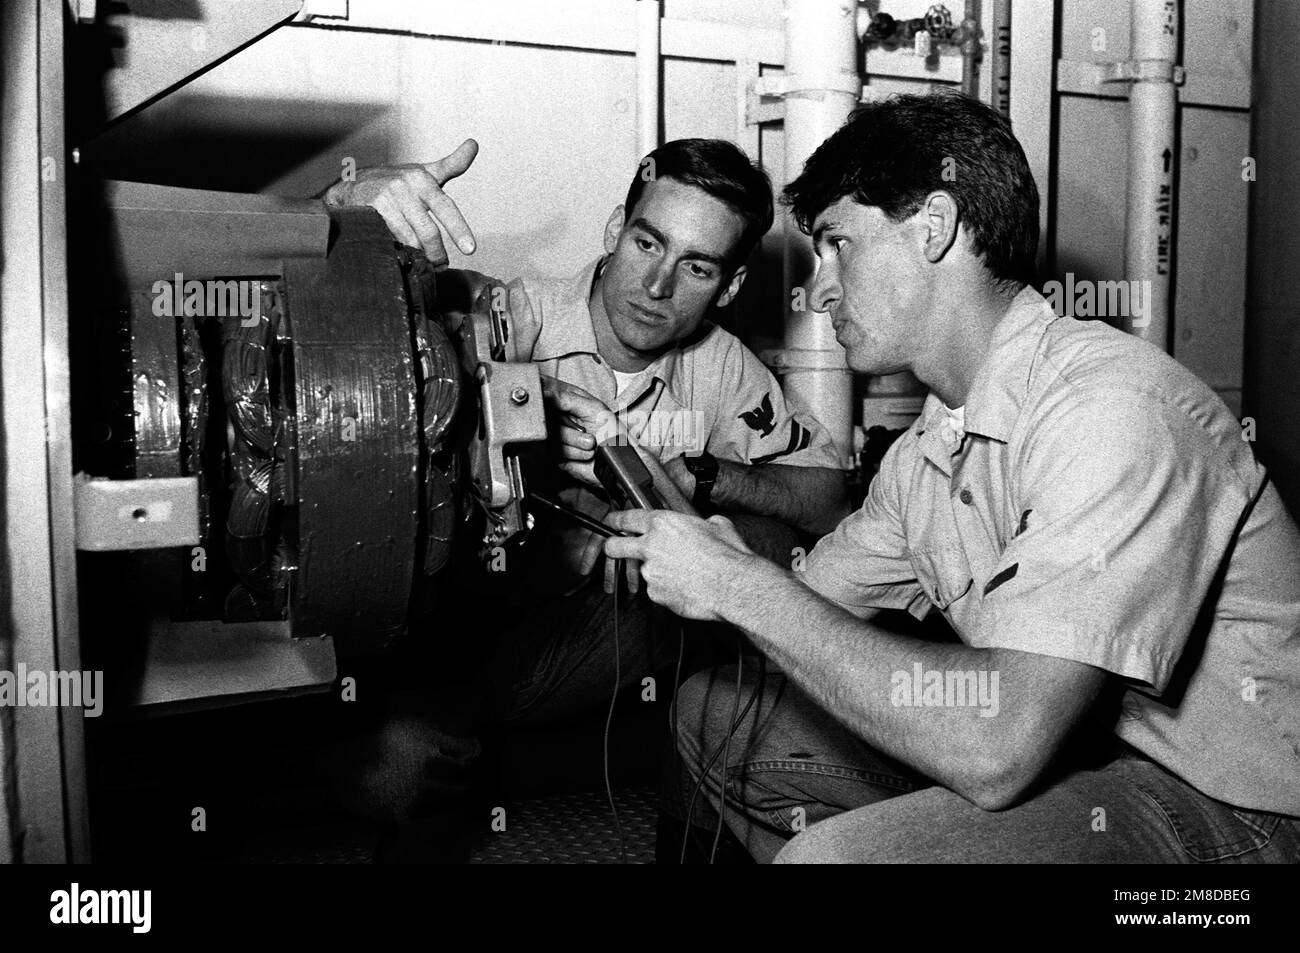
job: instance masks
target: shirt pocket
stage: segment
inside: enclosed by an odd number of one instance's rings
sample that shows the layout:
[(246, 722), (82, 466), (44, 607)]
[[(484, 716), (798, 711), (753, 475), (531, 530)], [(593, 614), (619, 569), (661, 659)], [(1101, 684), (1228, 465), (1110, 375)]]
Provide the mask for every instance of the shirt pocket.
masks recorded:
[(945, 547), (915, 551), (908, 554), (918, 581), (929, 600), (940, 610), (945, 610), (968, 592), (974, 582), (964, 551), (959, 548)]

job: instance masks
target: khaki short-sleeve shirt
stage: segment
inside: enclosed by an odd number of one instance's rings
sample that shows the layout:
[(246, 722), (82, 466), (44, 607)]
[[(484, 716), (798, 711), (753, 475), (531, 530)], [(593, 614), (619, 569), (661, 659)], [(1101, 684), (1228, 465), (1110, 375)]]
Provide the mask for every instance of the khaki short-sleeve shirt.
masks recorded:
[(521, 352), (542, 365), (542, 372), (583, 388), (615, 410), (626, 414), (631, 429), (640, 429), (639, 442), (665, 463), (679, 455), (706, 450), (721, 460), (753, 465), (771, 462), (789, 466), (839, 467), (830, 435), (813, 417), (787, 400), (775, 378), (753, 352), (727, 331), (707, 321), (693, 338), (659, 356), (618, 393), (614, 374), (599, 354), (588, 304), (600, 259), (568, 279), (519, 279), (509, 284), (512, 319), (521, 341)]
[[(601, 258), (568, 279), (516, 279), (508, 284), (510, 310), (519, 353), (540, 364), (542, 373), (581, 387), (621, 414), (640, 444), (665, 464), (678, 456), (706, 450), (720, 460), (749, 465), (776, 464), (802, 467), (840, 468), (830, 435), (812, 415), (788, 402), (773, 374), (733, 334), (706, 321), (695, 336), (661, 355), (619, 390), (614, 373), (599, 353), (588, 304)], [(568, 591), (580, 583), (577, 566), (591, 534), (539, 512), (539, 526), (527, 548), (529, 583), (544, 591)], [(557, 493), (564, 502), (600, 519), (611, 508), (603, 496), (574, 481), (565, 481)]]
[(802, 577), (809, 586), (853, 612), (896, 607), (920, 616), (937, 607), (967, 645), (1008, 648), (1075, 660), (1112, 672), (1128, 684), (1116, 733), (1209, 796), (1249, 809), (1300, 814), (1300, 535), (1226, 405), (1195, 376), (1151, 345), (1102, 324), (1057, 317), (1039, 294), (1026, 288), (996, 329), (989, 355), (965, 403), (965, 436), (944, 425), (945, 408), (932, 394), (916, 424), (889, 449), (863, 507), (814, 548)]

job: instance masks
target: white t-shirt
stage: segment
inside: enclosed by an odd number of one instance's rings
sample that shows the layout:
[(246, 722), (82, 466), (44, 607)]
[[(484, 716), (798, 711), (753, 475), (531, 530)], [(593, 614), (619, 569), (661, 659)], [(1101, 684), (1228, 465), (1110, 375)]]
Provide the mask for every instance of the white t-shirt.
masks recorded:
[(639, 372), (623, 372), (615, 370), (611, 366), (610, 370), (613, 372), (616, 382), (616, 394), (620, 395), (629, 387), (633, 380), (637, 377)]
[(957, 408), (950, 408), (944, 405), (944, 409), (946, 413), (946, 424), (959, 443), (963, 439), (966, 433), (964, 423), (964, 405)]

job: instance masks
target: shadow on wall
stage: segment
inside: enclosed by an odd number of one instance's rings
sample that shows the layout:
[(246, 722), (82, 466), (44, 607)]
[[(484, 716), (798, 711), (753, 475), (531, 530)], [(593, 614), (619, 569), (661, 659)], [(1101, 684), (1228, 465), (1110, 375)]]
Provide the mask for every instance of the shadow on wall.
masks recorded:
[[(13, 833), (16, 826), (16, 772), (14, 760), (15, 742), (12, 707), (0, 706), (0, 864), (12, 864), (14, 857)], [(20, 70), (14, 65), (26, 63), (27, 58), (21, 46), (28, 41), (27, 30), (12, 30), (13, 8), (0, 9), (0, 68), (0, 99), (6, 107), (4, 135), (15, 140), (25, 137), (27, 127), (20, 128), (9, 112), (7, 95), (13, 89), (22, 90), (28, 80), (26, 76), (15, 82)], [(13, 578), (10, 565), (7, 517), (8, 493), (8, 475), (0, 465), (0, 671), (12, 671), (13, 621)], [(4, 364), (0, 361), (0, 462), (10, 460), (5, 411)], [(0, 170), (5, 189), (27, 180), (16, 169), (8, 168)], [(8, 250), (4, 244), (3, 220), (0, 220), (0, 267)], [(5, 314), (0, 302), (0, 322), (14, 320), (15, 314)], [(20, 231), (18, 236), (9, 235), (9, 241), (27, 237)]]
[(753, 350), (777, 346), (782, 342), (785, 321), (782, 256), (779, 248), (773, 248), (765, 242), (759, 244), (748, 261), (749, 272), (739, 294), (727, 307), (713, 310), (708, 319), (737, 336)]
[[(13, 846), (11, 842), (13, 823), (11, 807), (15, 802), (14, 740), (11, 708), (0, 705), (0, 863), (11, 863), (13, 859)], [(0, 671), (12, 671), (11, 656), (12, 652), (11, 591), (8, 558), (5, 480), (0, 479), (0, 539), (7, 543), (0, 546), (0, 588)], [(6, 437), (3, 412), (4, 408), (3, 367), (0, 365), (0, 460), (6, 459)]]
[[(1095, 297), (1092, 290), (1100, 283), (1118, 281), (1121, 277), (1101, 263), (1067, 255), (1059, 256), (1053, 268), (1044, 269), (1036, 286), (1058, 313), (1084, 320), (1100, 320), (1114, 327), (1120, 328), (1123, 315), (1107, 313), (1110, 303), (1105, 296)], [(1084, 287), (1090, 288), (1085, 298)], [(1056, 295), (1048, 294), (1055, 289)]]
[(359, 168), (389, 161), (389, 103), (335, 103), (295, 99), (244, 99), (176, 93), (125, 120), (81, 146), (82, 163), (91, 172), (102, 177), (180, 187), (251, 193), (266, 191), (302, 195), (317, 193), (339, 177), (343, 157), (352, 157)]

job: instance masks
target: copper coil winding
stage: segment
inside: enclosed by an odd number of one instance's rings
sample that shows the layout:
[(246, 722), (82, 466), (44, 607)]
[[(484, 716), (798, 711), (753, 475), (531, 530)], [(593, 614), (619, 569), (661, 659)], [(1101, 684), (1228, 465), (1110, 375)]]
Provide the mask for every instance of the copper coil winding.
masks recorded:
[(273, 587), (267, 531), (271, 508), (271, 486), (274, 461), (264, 460), (252, 468), (247, 478), (236, 480), (227, 520), (226, 550), (233, 570), (250, 592), (263, 597), (270, 595)]
[(457, 523), (457, 512), (451, 482), (440, 468), (431, 464), (426, 475), (426, 506), (427, 526), (424, 571), (426, 575), (432, 575), (444, 567), (449, 561)]
[(200, 530), (200, 538), (206, 540), (210, 533), (211, 505), (203, 463), (203, 457), (209, 409), (206, 380), (207, 362), (198, 327), (193, 318), (183, 318), (181, 329), (181, 370), (184, 413), (182, 420), (183, 448), (182, 472), (196, 477), (198, 485)]
[(450, 558), (457, 520), (453, 487), (448, 475), (430, 458), (441, 449), (441, 442), (456, 413), (460, 394), (459, 361), (450, 340), (439, 324), (416, 315), (412, 323), (422, 396), (421, 419), (427, 463), (425, 478), (425, 515), (426, 525), (423, 568), (426, 575), (432, 575), (444, 567)]
[(428, 452), (438, 452), (440, 442), (454, 415), (459, 399), (460, 384), (458, 360), (449, 339), (439, 324), (430, 321), (417, 319), (415, 323), (415, 338), (421, 373), (421, 386), (423, 398), (422, 425)]
[(239, 319), (227, 319), (222, 326), (223, 349), (222, 382), (229, 417), (238, 435), (259, 451), (270, 452), (275, 440), (276, 422), (271, 408), (268, 349), (264, 341), (266, 334), (266, 321), (260, 321), (251, 327), (245, 327)]

